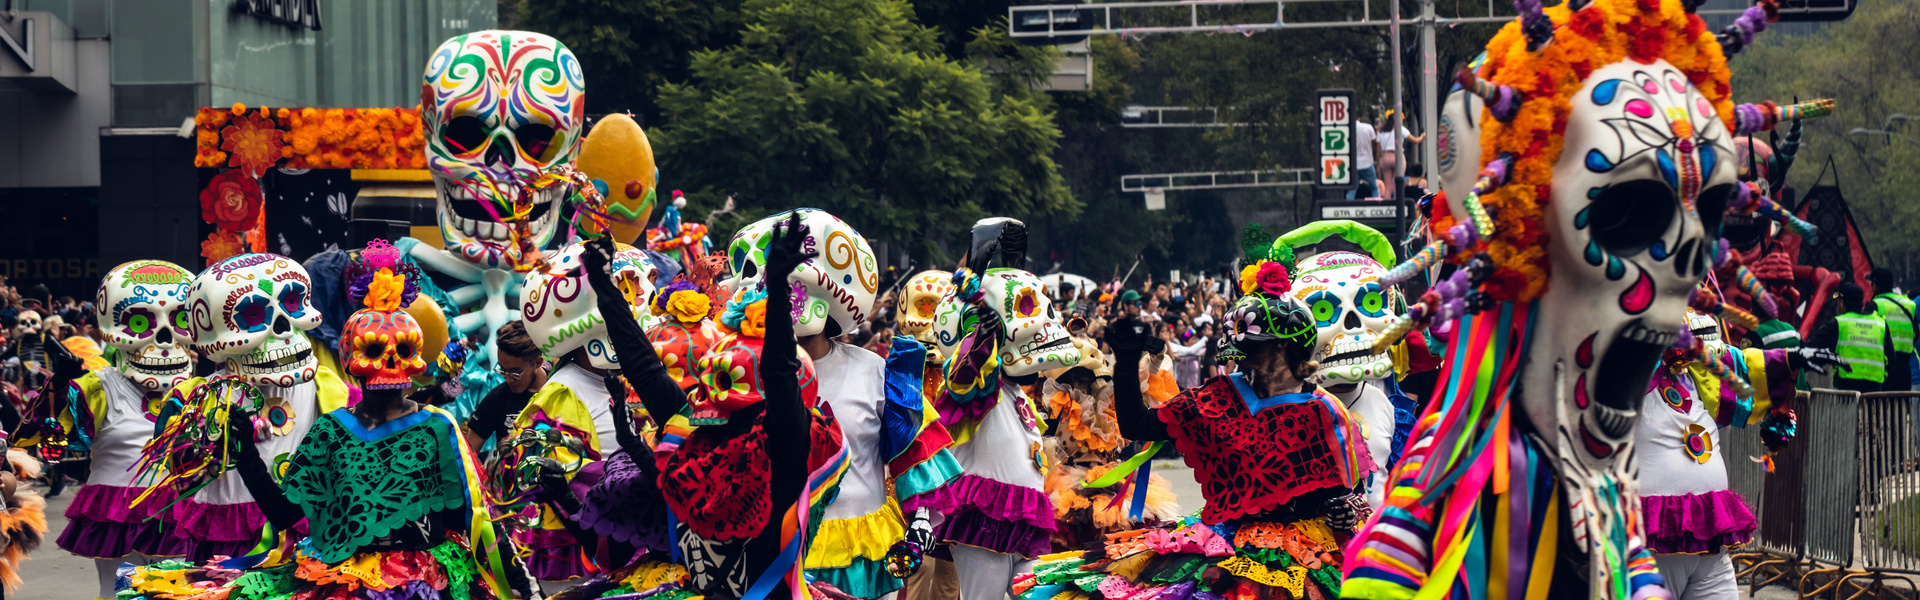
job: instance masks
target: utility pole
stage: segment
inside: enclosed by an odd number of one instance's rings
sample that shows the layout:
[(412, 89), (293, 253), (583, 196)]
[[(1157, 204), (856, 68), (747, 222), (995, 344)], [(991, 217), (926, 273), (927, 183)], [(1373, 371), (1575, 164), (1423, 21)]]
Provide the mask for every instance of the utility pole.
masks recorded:
[[(1437, 168), (1438, 120), (1438, 84), (1451, 78), (1438, 77), (1436, 60), (1435, 28), (1437, 23), (1434, 11), (1434, 0), (1420, 0), (1421, 12), (1420, 20), (1422, 56), (1421, 65), (1423, 85), (1421, 93), (1423, 128), (1426, 133), (1421, 145), (1422, 164), (1428, 174), (1430, 186)], [(1476, 156), (1469, 160), (1479, 160)]]
[[(1385, 123), (1385, 139), (1394, 140), (1396, 159), (1390, 172), (1384, 174), (1384, 185), (1392, 189), (1382, 196), (1394, 201), (1397, 233), (1403, 240), (1407, 235), (1407, 213), (1402, 187), (1398, 182), (1408, 155), (1404, 140), (1398, 136), (1405, 115), (1403, 103), (1403, 66), (1401, 40), (1400, 0), (1390, 0), (1390, 41), (1392, 57), (1393, 84), (1392, 89), (1393, 99), (1392, 118)], [(1406, 251), (1398, 244), (1393, 244), (1397, 259), (1405, 260)], [(1376, 156), (1376, 166), (1382, 157)], [(1376, 130), (1377, 137), (1383, 134)]]

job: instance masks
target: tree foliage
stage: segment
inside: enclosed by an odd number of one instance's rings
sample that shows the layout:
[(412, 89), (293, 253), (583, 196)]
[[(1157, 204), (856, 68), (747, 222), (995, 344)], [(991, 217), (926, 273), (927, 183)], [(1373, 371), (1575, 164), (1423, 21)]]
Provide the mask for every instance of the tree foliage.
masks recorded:
[[(1913, 191), (1920, 188), (1920, 76), (1916, 75), (1914, 60), (1920, 56), (1920, 0), (1877, 0), (1862, 3), (1852, 17), (1808, 36), (1766, 35), (1731, 62), (1736, 102), (1788, 102), (1824, 97), (1836, 99), (1836, 114), (1804, 122), (1804, 142), (1788, 182), (1801, 191), (1814, 184), (1830, 157), (1835, 167), (1823, 183), (1838, 182), (1875, 262), (1903, 271), (1910, 292), (1920, 280), (1920, 235), (1914, 235), (1920, 219), (1920, 203), (1913, 202)], [(1904, 121), (1895, 115), (1909, 115), (1916, 121)]]
[(602, 114), (631, 111), (643, 117), (642, 123), (650, 124), (659, 116), (654, 99), (658, 88), (669, 82), (685, 80), (692, 53), (738, 42), (741, 0), (515, 0), (518, 5), (516, 28), (544, 33), (561, 41), (579, 57), (588, 85), (587, 101), (589, 114)]
[[(738, 45), (693, 53), (687, 81), (662, 85), (658, 97), (665, 121), (652, 133), (661, 153), (663, 178), (709, 202), (732, 195), (741, 203), (740, 213), (715, 227), (722, 235), (764, 214), (799, 206), (818, 207), (842, 216), (874, 241), (901, 244), (917, 259), (945, 263), (955, 257), (941, 246), (960, 242), (972, 221), (991, 214), (1031, 218), (1077, 209), (1052, 157), (1061, 134), (1053, 120), (1050, 100), (1021, 83), (996, 83), (986, 72), (986, 60), (954, 61), (940, 51), (935, 31), (913, 23), (911, 6), (901, 0), (747, 0), (741, 7), (743, 27)], [(1010, 74), (1034, 73), (1045, 56), (1015, 54), (1002, 58)]]

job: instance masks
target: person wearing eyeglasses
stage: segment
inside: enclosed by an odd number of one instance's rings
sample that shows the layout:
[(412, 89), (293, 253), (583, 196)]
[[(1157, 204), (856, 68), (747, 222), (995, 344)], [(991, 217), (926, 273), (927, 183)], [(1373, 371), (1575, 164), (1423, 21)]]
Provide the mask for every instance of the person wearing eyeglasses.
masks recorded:
[(540, 351), (521, 321), (512, 321), (498, 329), (496, 342), (497, 364), (495, 370), (503, 379), (502, 385), (497, 386), (480, 401), (464, 425), (472, 438), (468, 441), (476, 449), (489, 438), (505, 435), (512, 419), (524, 409), (534, 393), (542, 388), (548, 380), (548, 373), (543, 363)]

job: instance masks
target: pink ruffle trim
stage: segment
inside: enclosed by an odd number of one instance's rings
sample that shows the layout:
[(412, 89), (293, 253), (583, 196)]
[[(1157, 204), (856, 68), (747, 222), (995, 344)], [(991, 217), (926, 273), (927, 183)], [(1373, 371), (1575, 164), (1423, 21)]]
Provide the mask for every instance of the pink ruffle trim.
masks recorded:
[(959, 477), (942, 487), (909, 499), (903, 504), (903, 512), (910, 513), (922, 507), (950, 515), (963, 508), (972, 508), (995, 520), (1024, 522), (1049, 531), (1055, 528), (1055, 520), (1051, 500), (1044, 492), (968, 474)]
[(153, 517), (156, 510), (169, 504), (178, 496), (170, 489), (158, 489), (138, 506), (130, 506), (135, 499), (145, 492), (146, 488), (112, 486), (95, 484), (89, 484), (81, 487), (64, 513), (68, 519), (86, 519), (99, 522), (138, 523)]
[(200, 540), (229, 541), (249, 541), (258, 540), (267, 520), (256, 504), (251, 502), (234, 504), (205, 504), (189, 498), (182, 500), (173, 506), (172, 513), (177, 525), (175, 535)]
[(1648, 548), (1656, 554), (1693, 554), (1714, 553), (1749, 542), (1758, 522), (1739, 494), (1731, 490), (1719, 490), (1702, 494), (1643, 497), (1648, 534)]

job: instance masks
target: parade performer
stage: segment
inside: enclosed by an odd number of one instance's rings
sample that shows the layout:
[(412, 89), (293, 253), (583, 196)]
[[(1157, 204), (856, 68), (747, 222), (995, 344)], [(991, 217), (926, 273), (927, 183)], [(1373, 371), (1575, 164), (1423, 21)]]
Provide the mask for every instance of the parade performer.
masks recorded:
[(171, 523), (156, 510), (175, 499), (164, 489), (149, 502), (135, 506), (133, 502), (146, 488), (135, 481), (141, 474), (133, 469), (146, 442), (154, 436), (154, 424), (166, 393), (191, 375), (192, 363), (185, 346), (191, 339), (187, 290), (193, 275), (177, 265), (163, 261), (145, 260), (123, 263), (105, 274), (94, 304), (103, 337), (115, 352), (112, 366), (92, 371), (74, 381), (70, 389), (76, 401), (70, 414), (83, 417), (61, 426), (90, 441), (91, 467), (89, 477), (65, 512), (69, 524), (56, 541), (60, 548), (94, 560), (100, 584), (99, 598), (113, 598), (117, 570), (123, 562), (146, 564), (156, 557), (185, 555), (186, 541), (171, 534)]
[[(1393, 348), (1376, 348), (1376, 343), (1399, 319), (1396, 309), (1404, 305), (1395, 289), (1379, 281), (1395, 254), (1386, 236), (1356, 221), (1323, 220), (1289, 231), (1272, 244), (1281, 256), (1297, 255), (1296, 276), (1290, 294), (1311, 310), (1317, 332), (1312, 359), (1321, 367), (1311, 378), (1346, 404), (1358, 423), (1376, 471), (1369, 475), (1366, 498), (1375, 510), (1384, 505), (1387, 475), (1414, 423), (1414, 402), (1398, 392), (1395, 376), (1400, 375)], [(1268, 237), (1252, 225), (1244, 243), (1259, 244)], [(1241, 276), (1242, 282), (1257, 281), (1259, 266), (1249, 265)], [(1399, 353), (1427, 353), (1423, 343), (1413, 349), (1398, 348)], [(1424, 339), (1416, 334), (1408, 336), (1407, 343)]]
[[(1151, 474), (1149, 461), (1159, 448), (1154, 447), (1128, 458), (1123, 453), (1127, 440), (1121, 436), (1114, 407), (1113, 372), (1094, 340), (1076, 335), (1071, 339), (1081, 358), (1075, 366), (1043, 372), (1039, 398), (1049, 424), (1045, 450), (1050, 462), (1045, 489), (1053, 503), (1056, 526), (1052, 539), (1056, 548), (1078, 549), (1102, 540), (1106, 534), (1137, 528), (1143, 523), (1167, 520), (1179, 515), (1179, 508), (1169, 483), (1158, 474)], [(1143, 495), (1136, 495), (1136, 486), (1142, 485), (1141, 473), (1147, 474)]]
[(242, 599), (300, 597), (388, 600), (398, 598), (444, 600), (531, 597), (529, 583), (491, 521), (472, 456), (452, 418), (441, 410), (405, 399), (411, 376), (424, 371), (421, 326), (402, 309), (418, 292), (408, 279), (418, 273), (399, 265), (399, 253), (382, 242), (363, 253), (349, 295), (366, 306), (344, 325), (340, 349), (345, 369), (362, 382), (361, 400), (352, 407), (333, 409), (316, 420), (291, 456), (270, 470), (260, 458), (253, 419), (243, 411), (260, 400), (254, 389), (224, 426), (237, 457), (236, 472), (276, 531), (287, 532), (305, 518), (312, 534), (297, 544), (290, 536), (271, 541), (257, 554), (196, 567), (193, 563), (167, 562), (136, 569), (129, 578), (131, 594), (121, 598)]
[(20, 576), (21, 563), (42, 543), (47, 527), (44, 498), (34, 489), (32, 481), (41, 476), (40, 462), (21, 449), (8, 447), (4, 433), (0, 433), (0, 448), (6, 448), (5, 460), (0, 462), (0, 599), (24, 582)]
[[(547, 257), (548, 263), (526, 275), (522, 314), (524, 326), (541, 351), (560, 365), (518, 414), (505, 439), (499, 442), (503, 450), (490, 471), (501, 475), (489, 479), (497, 500), (505, 501), (498, 507), (520, 515), (512, 536), (528, 557), (528, 568), (549, 592), (564, 589), (568, 583), (601, 570), (568, 530), (565, 513), (549, 502), (532, 502), (538, 482), (514, 475), (528, 459), (551, 458), (566, 466), (567, 478), (588, 487), (605, 471), (601, 461), (634, 433), (626, 409), (626, 385), (618, 378), (621, 356), (609, 336), (609, 315), (604, 312), (582, 262), (585, 243), (573, 243)], [(618, 310), (637, 320), (636, 302), (647, 302), (652, 291), (652, 263), (637, 249), (627, 245), (614, 252), (611, 265)]]
[[(136, 510), (160, 510), (173, 495), (178, 497), (169, 510), (174, 535), (186, 541), (185, 555), (194, 562), (245, 554), (260, 541), (268, 518), (255, 503), (240, 475), (230, 470), (236, 460), (221, 451), (230, 406), (243, 404), (260, 423), (256, 443), (261, 466), (275, 472), (282, 470), (312, 426), (326, 412), (347, 405), (349, 393), (339, 374), (318, 362), (305, 332), (318, 326), (321, 316), (309, 299), (314, 283), (300, 264), (286, 257), (272, 254), (243, 254), (218, 262), (192, 279), (186, 294), (194, 347), (202, 357), (222, 366), (211, 375), (188, 379), (168, 391), (154, 438), (146, 444), (136, 468), (144, 474), (135, 483), (151, 487), (144, 497), (135, 499)], [(305, 526), (286, 522), (297, 533)]]
[[(713, 598), (751, 598), (799, 596), (809, 588), (801, 571), (810, 538), (850, 461), (835, 420), (818, 410), (817, 385), (811, 366), (800, 355), (794, 332), (802, 304), (786, 277), (769, 277), (753, 288), (738, 290), (721, 323), (736, 334), (720, 340), (700, 363), (701, 390), (689, 400), (657, 359), (638, 348), (623, 349), (628, 354), (642, 356), (635, 388), (650, 415), (674, 415), (689, 407), (693, 430), (680, 439), (664, 436), (656, 449), (660, 471), (659, 485), (675, 519), (674, 543), (689, 574), (686, 590)], [(805, 224), (797, 211), (768, 233), (760, 250), (766, 273), (791, 273), (832, 245)]]
[(951, 440), (925, 392), (926, 351), (918, 341), (896, 337), (885, 360), (867, 349), (834, 341), (843, 332), (856, 330), (870, 316), (879, 281), (876, 259), (865, 238), (842, 221), (823, 211), (803, 209), (792, 211), (818, 239), (826, 240), (820, 255), (786, 271), (770, 270), (755, 249), (764, 245), (773, 228), (790, 217), (784, 212), (743, 228), (730, 245), (741, 262), (735, 272), (756, 274), (729, 282), (743, 290), (772, 273), (784, 272), (805, 312), (826, 318), (804, 318), (793, 327), (811, 360), (820, 393), (844, 436), (849, 465), (835, 500), (827, 508), (807, 556), (808, 575), (856, 598), (878, 598), (895, 591), (931, 544), (931, 511), (918, 504), (961, 474), (960, 465), (946, 448)]
[(1749, 542), (1758, 523), (1744, 500), (1730, 488), (1721, 436), (1726, 428), (1755, 425), (1769, 449), (1778, 449), (1794, 436), (1794, 414), (1787, 406), (1794, 392), (1794, 372), (1809, 368), (1821, 372), (1839, 361), (1830, 351), (1810, 348), (1761, 350), (1733, 348), (1722, 342), (1721, 324), (1711, 317), (1688, 310), (1690, 343), (1682, 349), (1669, 350), (1650, 382), (1640, 408), (1642, 414), (1635, 435), (1648, 544), (1668, 589), (1680, 600), (1734, 600), (1740, 591), (1728, 551)]
[[(1444, 258), (1458, 265), (1452, 276), (1429, 289), (1382, 343), (1434, 322), (1454, 322), (1440, 382), (1391, 478), (1386, 506), (1348, 549), (1343, 595), (1360, 598), (1455, 597), (1586, 597), (1619, 600), (1669, 597), (1647, 545), (1634, 469), (1633, 431), (1647, 382), (1663, 351), (1678, 338), (1696, 285), (1725, 252), (1715, 237), (1727, 212), (1755, 212), (1736, 178), (1732, 137), (1778, 121), (1778, 110), (1732, 103), (1725, 51), (1687, 4), (1673, 0), (1594, 0), (1549, 7), (1522, 2), (1520, 16), (1489, 43), (1485, 64), (1457, 75), (1464, 89), (1481, 98), (1479, 178), (1467, 193), (1433, 204), (1428, 247), (1388, 273), (1393, 284)], [(1743, 43), (1767, 23), (1768, 9), (1755, 6), (1729, 27), (1727, 40)]]
[[(1286, 262), (1268, 251), (1252, 256), (1259, 278), (1223, 320), (1228, 328), (1219, 345), (1222, 357), (1239, 363), (1240, 372), (1213, 378), (1153, 410), (1144, 405), (1142, 390), (1128, 377), (1117, 377), (1115, 399), (1121, 431), (1129, 440), (1173, 442), (1194, 470), (1206, 503), (1196, 520), (1110, 535), (1104, 547), (1050, 556), (1022, 584), (1029, 600), (1042, 600), (1080, 591), (1104, 598), (1166, 597), (1291, 598), (1331, 597), (1340, 593), (1340, 546), (1365, 513), (1364, 478), (1372, 468), (1356, 422), (1343, 403), (1304, 379), (1319, 369), (1310, 359), (1316, 331), (1310, 310), (1290, 296)], [(1159, 341), (1148, 338), (1146, 324), (1129, 317), (1107, 327), (1107, 342), (1115, 351), (1117, 372), (1132, 372)]]
[(956, 293), (940, 307), (936, 322), (947, 359), (945, 392), (936, 403), (941, 420), (953, 435), (952, 451), (965, 473), (923, 503), (947, 516), (935, 531), (935, 539), (947, 546), (956, 567), (963, 600), (997, 599), (1007, 594), (1013, 577), (1049, 550), (1055, 523), (1051, 502), (1044, 491), (1046, 459), (1042, 443), (1041, 414), (1021, 386), (1036, 382), (1040, 372), (1079, 363), (1079, 356), (1050, 306), (1040, 279), (1028, 272), (1010, 268), (986, 269), (998, 257), (1006, 264), (1022, 264), (1025, 250), (1025, 226), (1016, 220), (995, 217), (976, 224), (966, 267), (955, 273)]

